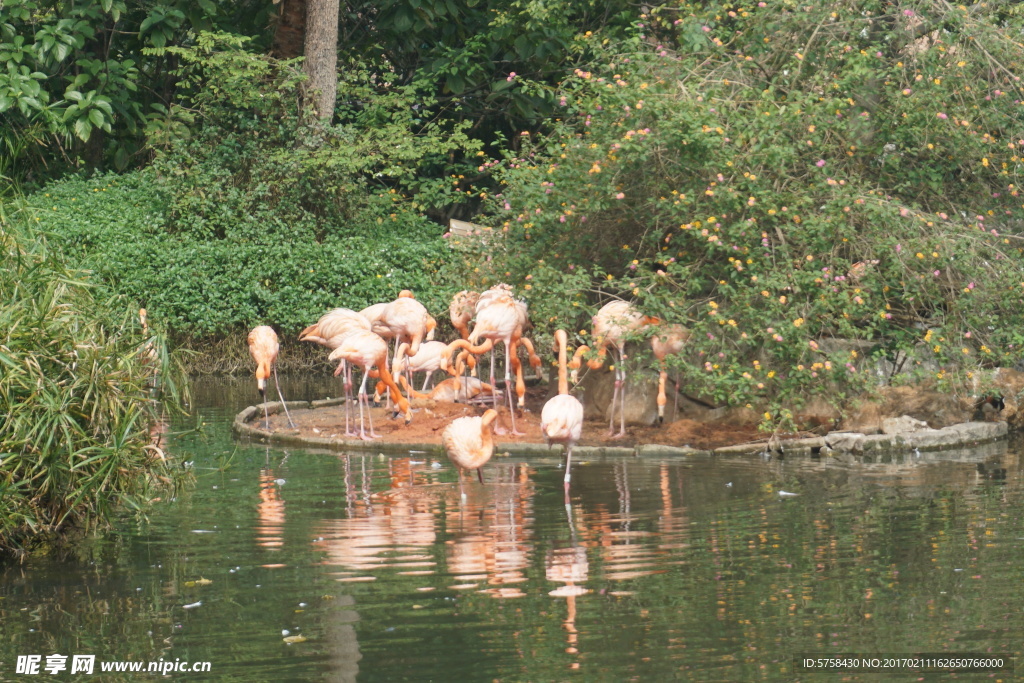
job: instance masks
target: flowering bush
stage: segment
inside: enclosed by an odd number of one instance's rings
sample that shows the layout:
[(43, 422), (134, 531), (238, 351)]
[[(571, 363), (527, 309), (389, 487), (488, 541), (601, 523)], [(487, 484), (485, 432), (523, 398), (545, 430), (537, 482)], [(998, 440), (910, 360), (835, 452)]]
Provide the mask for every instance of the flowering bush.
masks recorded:
[(1024, 150), (1020, 52), (1012, 40), (1024, 13), (995, 7), (859, 0), (803, 4), (780, 0), (746, 5), (668, 4), (642, 17), (632, 43), (611, 45), (589, 70), (578, 69), (561, 83), (558, 96), (565, 113), (548, 134), (524, 133), (518, 153), (480, 167), (499, 184), (479, 222), (495, 226), (493, 239), (465, 245), (464, 259), (451, 267), (452, 276), (483, 285), (503, 279), (525, 287), (533, 308), (562, 314), (533, 317), (538, 326), (588, 327), (587, 313), (607, 294), (635, 300), (644, 313), (687, 325), (693, 332), (682, 368), (691, 389), (725, 403), (767, 406), (769, 415), (817, 392), (835, 402), (878, 381), (875, 370), (901, 368), (948, 383), (975, 382), (981, 369), (1017, 361), (1021, 346), (1022, 201), (1018, 184)]

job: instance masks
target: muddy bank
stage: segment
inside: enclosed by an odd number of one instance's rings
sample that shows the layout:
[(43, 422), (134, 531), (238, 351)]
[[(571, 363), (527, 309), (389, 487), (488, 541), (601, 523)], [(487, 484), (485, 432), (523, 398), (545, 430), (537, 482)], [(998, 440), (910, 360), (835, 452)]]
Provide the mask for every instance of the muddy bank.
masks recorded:
[[(582, 455), (683, 455), (705, 451), (723, 455), (751, 454), (820, 456), (875, 460), (883, 455), (908, 454), (918, 458), (924, 452), (971, 447), (1007, 439), (1006, 422), (969, 422), (938, 429), (916, 426), (913, 431), (888, 434), (865, 434), (857, 432), (832, 432), (822, 436), (795, 434), (788, 437), (769, 437), (752, 425), (711, 424), (682, 419), (662, 426), (630, 426), (625, 438), (613, 439), (608, 436), (608, 424), (603, 421), (587, 420), (576, 452)], [(457, 417), (480, 414), (484, 408), (478, 406), (415, 400), (413, 420), (408, 426), (383, 408), (372, 408), (373, 426), (380, 439), (365, 441), (345, 436), (345, 413), (342, 398), (320, 401), (292, 401), (287, 404), (297, 428), (290, 428), (280, 402), (248, 407), (235, 417), (233, 428), (237, 435), (285, 446), (302, 446), (335, 450), (368, 450), (385, 453), (407, 453), (411, 450), (441, 451), (440, 438), (444, 427)], [(548, 452), (539, 425), (539, 409), (517, 413), (516, 426), (524, 436), (500, 435), (496, 437), (499, 452), (538, 454)], [(507, 411), (503, 411), (499, 423), (506, 430), (510, 428)], [(353, 428), (358, 429), (358, 408), (352, 405)], [(265, 429), (264, 406), (269, 414), (269, 432)], [(561, 448), (550, 448), (551, 456), (560, 457)]]

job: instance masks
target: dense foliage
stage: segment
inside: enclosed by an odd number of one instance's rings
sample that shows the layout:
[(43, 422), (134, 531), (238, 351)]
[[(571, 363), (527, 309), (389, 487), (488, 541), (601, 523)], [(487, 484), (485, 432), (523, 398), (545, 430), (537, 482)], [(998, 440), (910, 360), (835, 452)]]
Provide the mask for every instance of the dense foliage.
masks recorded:
[[(500, 163), (482, 165), (500, 184), (482, 221), (496, 228), (484, 244), (471, 239), (450, 277), (481, 286), (510, 278), (529, 292), (540, 325), (587, 326), (588, 289), (635, 300), (645, 312), (692, 327), (691, 356), (679, 360), (691, 387), (718, 401), (777, 407), (816, 392), (837, 401), (899, 365), (944, 382), (973, 386), (983, 368), (1017, 362), (1021, 348), (1022, 260), (1020, 179), (1024, 149), (1019, 33), (1024, 17), (1018, 8), (850, 0), (828, 3), (762, 2), (752, 5), (685, 3), (666, 5), (640, 18), (633, 41), (609, 45), (591, 68), (577, 70), (560, 84), (564, 116), (550, 135), (535, 135)], [(891, 363), (864, 364), (865, 354)], [(563, 303), (573, 297), (579, 313)]]
[[(692, 390), (718, 402), (764, 407), (774, 420), (782, 403), (819, 393), (836, 403), (900, 369), (972, 392), (987, 368), (1017, 363), (1021, 347), (1020, 163), (1023, 149), (1020, 34), (1024, 13), (1016, 3), (953, 5), (912, 0), (763, 1), (746, 4), (669, 1), (638, 12), (623, 4), (444, 2), (351, 4), (343, 10), (335, 119), (321, 126), (303, 110), (303, 79), (296, 62), (265, 56), (269, 33), (247, 20), (232, 26), (216, 8), (178, 17), (175, 29), (154, 40), (155, 8), (101, 0), (92, 11), (134, 13), (133, 54), (165, 75), (160, 124), (144, 129), (152, 164), (132, 175), (77, 176), (31, 197), (33, 217), (107, 281), (148, 306), (178, 332), (223, 335), (264, 321), (294, 331), (330, 306), (362, 307), (410, 287), (439, 318), (452, 291), (510, 280), (528, 299), (541, 337), (557, 325), (587, 331), (590, 313), (610, 295), (633, 299), (645, 312), (693, 329), (688, 355), (676, 360)], [(471, 217), (482, 206), (476, 221), (492, 228), (454, 252), (438, 238), (448, 216)], [(43, 65), (44, 30), (68, 8), (35, 11), (34, 60)], [(56, 61), (43, 84), (66, 79)], [(11, 118), (14, 105), (0, 99), (0, 109)], [(93, 128), (115, 121), (100, 113)]]
[[(29, 199), (41, 228), (52, 231), (62, 244), (119, 291), (131, 296), (178, 332), (193, 335), (225, 334), (265, 322), (290, 333), (302, 329), (327, 309), (341, 305), (357, 309), (394, 297), (403, 287), (415, 290), (434, 310), (445, 304), (431, 291), (438, 262), (447, 251), (441, 228), (422, 214), (426, 202), (445, 203), (453, 192), (447, 179), (431, 180), (421, 167), (439, 164), (454, 150), (467, 150), (472, 143), (456, 129), (418, 119), (412, 103), (425, 101), (410, 88), (382, 92), (369, 86), (366, 72), (350, 72), (341, 86), (344, 95), (358, 101), (344, 122), (325, 130), (305, 128), (297, 94), (299, 75), (286, 64), (222, 46), (226, 36), (206, 36), (197, 50), (182, 50), (184, 88), (197, 84), (189, 103), (198, 116), (188, 138), (170, 141), (148, 169), (127, 175), (85, 176), (53, 185)], [(415, 184), (419, 191), (415, 202), (391, 185)]]
[(252, 34), (266, 27), (272, 3), (259, 1), (223, 3), (208, 1), (167, 0), (160, 2), (129, 0), (17, 0), (0, 4), (0, 103), (0, 176), (35, 184), (79, 166), (121, 168), (147, 160), (146, 135), (161, 135), (181, 124), (175, 95), (177, 84), (175, 56), (167, 53), (145, 54), (143, 50), (189, 42), (196, 31), (225, 28)]
[[(165, 406), (181, 405), (174, 360), (168, 357), (163, 334), (144, 334), (138, 316), (125, 302), (90, 281), (43, 241), (28, 236), (8, 223), (0, 222), (0, 250), (5, 266), (0, 271), (0, 531), (0, 551), (20, 551), (31, 533), (43, 538), (50, 533), (104, 522), (116, 506), (138, 507), (163, 486), (172, 484), (181, 475), (151, 440), (151, 430), (160, 421)], [(162, 399), (156, 397), (152, 386), (159, 385)]]

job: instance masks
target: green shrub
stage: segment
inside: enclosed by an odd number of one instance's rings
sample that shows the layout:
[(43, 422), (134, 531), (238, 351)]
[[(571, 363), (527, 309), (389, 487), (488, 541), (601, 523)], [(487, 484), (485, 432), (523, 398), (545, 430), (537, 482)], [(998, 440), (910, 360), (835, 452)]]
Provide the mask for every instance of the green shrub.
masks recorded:
[[(342, 305), (356, 309), (395, 297), (401, 288), (413, 289), (435, 309), (439, 303), (430, 299), (433, 275), (445, 249), (439, 226), (415, 213), (397, 207), (390, 192), (363, 197), (359, 223), (343, 229), (318, 229), (315, 219), (289, 221), (262, 210), (253, 215), (239, 210), (229, 217), (199, 221), (193, 211), (190, 220), (175, 221), (170, 215), (170, 195), (179, 186), (159, 180), (153, 168), (129, 174), (73, 178), (54, 184), (28, 199), (37, 225), (114, 289), (146, 306), (152, 316), (176, 332), (191, 335), (222, 335), (268, 322), (289, 333), (312, 323), (326, 309)], [(202, 208), (212, 214), (237, 208), (211, 198)]]
[[(144, 335), (135, 309), (67, 263), (64, 257), (21, 228), (0, 220), (0, 251), (5, 265), (0, 271), (0, 532), (0, 552), (22, 551), (38, 538), (81, 527), (105, 523), (117, 507), (141, 508), (157, 488), (175, 482), (180, 473), (150, 441), (150, 428), (159, 422), (164, 408), (181, 405), (178, 365), (168, 355), (162, 334)], [(154, 382), (162, 389), (159, 399), (152, 390)]]

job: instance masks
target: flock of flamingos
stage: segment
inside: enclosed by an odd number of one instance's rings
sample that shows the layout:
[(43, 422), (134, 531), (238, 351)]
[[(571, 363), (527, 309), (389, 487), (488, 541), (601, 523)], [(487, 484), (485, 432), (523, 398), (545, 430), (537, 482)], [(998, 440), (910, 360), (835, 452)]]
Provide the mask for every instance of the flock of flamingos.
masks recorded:
[[(374, 305), (358, 312), (345, 308), (334, 308), (300, 333), (299, 340), (318, 343), (331, 350), (329, 360), (340, 362), (334, 374), (343, 376), (345, 392), (346, 435), (367, 440), (378, 438), (369, 415), (368, 377), (379, 377), (375, 396), (385, 390), (408, 425), (412, 418), (409, 400), (425, 396), (411, 388), (411, 372), (426, 371), (425, 392), (432, 373), (441, 368), (453, 377), (438, 384), (427, 396), (441, 401), (469, 400), (482, 395), (490, 398), (493, 406), (480, 416), (455, 418), (445, 429), (441, 440), (449, 458), (459, 469), (461, 491), (463, 470), (476, 470), (482, 484), (481, 467), (491, 458), (494, 448), (493, 434), (505, 431), (495, 425), (497, 396), (505, 394), (513, 435), (523, 435), (516, 429), (515, 407), (524, 408), (525, 385), (518, 353), (520, 345), (528, 351), (530, 364), (537, 368), (541, 363), (530, 340), (523, 335), (528, 326), (527, 303), (514, 298), (511, 286), (500, 284), (482, 293), (463, 291), (454, 296), (450, 306), (451, 322), (462, 337), (448, 344), (431, 340), (437, 322), (409, 290), (403, 290), (395, 301)], [(625, 436), (624, 398), (626, 373), (623, 362), (627, 335), (650, 325), (662, 325), (658, 319), (643, 315), (627, 301), (615, 300), (602, 307), (592, 319), (596, 354), (587, 364), (592, 369), (602, 368), (610, 348), (617, 356), (609, 435)], [(584, 413), (582, 403), (570, 394), (567, 375), (570, 367), (575, 385), (582, 356), (592, 349), (580, 345), (568, 361), (566, 331), (558, 329), (554, 334), (558, 349), (558, 394), (547, 401), (541, 413), (541, 430), (548, 445), (561, 443), (565, 448), (564, 490), (569, 494), (572, 447), (581, 437)], [(257, 364), (256, 375), (258, 390), (266, 403), (266, 384), (273, 368), (279, 351), (278, 336), (270, 326), (258, 326), (248, 336), (249, 351)], [(652, 350), (661, 367), (658, 397), (659, 420), (664, 418), (666, 372), (664, 361), (668, 355), (679, 353), (690, 333), (679, 325), (667, 325), (651, 338)], [(472, 376), (463, 377), (467, 367), (475, 373), (476, 357), (491, 351), (498, 342), (504, 342), (506, 355), (504, 392), (495, 392), (495, 357), (491, 354), (489, 385)], [(350, 428), (352, 365), (364, 370), (358, 393), (360, 425), (358, 434)], [(387, 339), (395, 339), (396, 351), (389, 369)], [(617, 434), (614, 430), (616, 401), (621, 425)], [(512, 373), (518, 402), (512, 402)], [(370, 424), (365, 430), (364, 409)], [(408, 397), (402, 395), (400, 382)]]

